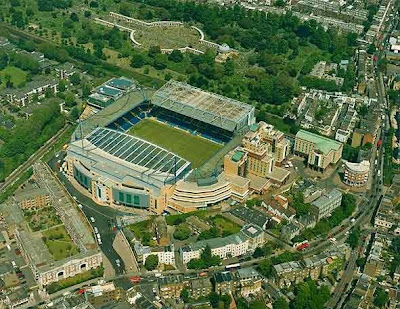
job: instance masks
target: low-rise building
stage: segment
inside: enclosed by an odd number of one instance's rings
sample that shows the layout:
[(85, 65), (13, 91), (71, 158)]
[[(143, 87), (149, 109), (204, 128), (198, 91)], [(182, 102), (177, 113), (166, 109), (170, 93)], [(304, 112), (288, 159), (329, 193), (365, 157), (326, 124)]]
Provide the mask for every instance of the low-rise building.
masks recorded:
[(158, 278), (158, 284), (160, 297), (166, 299), (172, 299), (179, 298), (181, 293), (183, 289), (187, 284), (182, 275), (170, 275), (172, 276), (167, 276), (160, 278)]
[(273, 198), (266, 202), (263, 202), (262, 205), (267, 209), (270, 214), (280, 220), (285, 220), (291, 222), (295, 216), (296, 212), (294, 208), (290, 207), (287, 198), (286, 198), (281, 195), (277, 195)]
[(154, 249), (148, 252), (143, 253), (143, 265), (146, 261), (147, 257), (151, 255), (155, 255), (158, 256), (158, 260), (160, 265), (164, 264), (165, 265), (170, 265), (175, 267), (175, 255), (173, 243), (171, 246), (167, 246), (160, 248)]
[(24, 187), (16, 191), (14, 197), (21, 209), (26, 210), (26, 209), (39, 208), (44, 207), (50, 205), (51, 201), (50, 196), (47, 190), (43, 188), (40, 188), (37, 184), (33, 184), (27, 183)]
[(343, 147), (343, 144), (339, 142), (330, 139), (304, 130), (301, 130), (296, 134), (294, 150), (295, 154), (306, 157), (307, 165), (313, 168), (321, 171), (325, 171), (330, 164), (334, 165), (341, 159)]
[(196, 299), (203, 297), (207, 297), (212, 291), (212, 285), (210, 279), (207, 277), (201, 277), (189, 281), (190, 296), (191, 298)]
[(101, 307), (111, 303), (114, 303), (118, 301), (120, 297), (120, 289), (116, 288), (113, 282), (108, 282), (108, 283), (101, 285), (99, 285), (91, 286), (85, 289), (85, 294), (87, 298), (88, 301), (93, 305), (97, 307)]
[(45, 76), (41, 76), (27, 83), (25, 87), (20, 89), (9, 89), (5, 91), (6, 98), (8, 102), (13, 104), (17, 104), (22, 107), (26, 106), (28, 103), (32, 102), (36, 95), (37, 99), (43, 99), (47, 91), (49, 91), (51, 95), (55, 95), (58, 91), (58, 87), (59, 81), (54, 78), (49, 78)]
[(211, 249), (211, 253), (218, 256), (222, 259), (224, 259), (241, 256), (253, 251), (264, 242), (264, 233), (262, 229), (255, 225), (245, 225), (240, 232), (226, 237), (221, 237), (195, 242), (194, 244), (186, 246), (180, 248), (180, 255), (184, 264), (186, 264), (193, 259), (200, 258), (203, 250), (208, 245)]
[(357, 187), (363, 186), (367, 184), (370, 170), (370, 162), (366, 160), (363, 161), (358, 163), (349, 162), (345, 162), (345, 169), (343, 179), (344, 183), (350, 186)]
[(267, 225), (269, 221), (269, 217), (267, 215), (260, 211), (254, 208), (249, 208), (244, 206), (240, 206), (235, 208), (231, 210), (231, 214), (237, 217), (241, 220), (248, 223), (254, 224), (263, 229), (266, 229)]
[(228, 294), (235, 290), (236, 284), (235, 279), (230, 271), (225, 271), (223, 272), (219, 272), (215, 273), (213, 278), (215, 285), (215, 292), (221, 294), (221, 295)]
[(290, 240), (294, 238), (295, 236), (299, 235), (301, 230), (299, 226), (293, 223), (289, 223), (289, 224), (283, 226), (281, 230), (281, 233), (283, 237), (287, 240)]
[(260, 274), (252, 267), (250, 267), (246, 268), (238, 269), (237, 274), (238, 282), (237, 287), (239, 290), (240, 294), (244, 297), (246, 297), (250, 295), (250, 294), (255, 295), (259, 293), (261, 291), (262, 287), (262, 278)]
[(341, 205), (342, 198), (342, 194), (338, 189), (334, 189), (328, 193), (326, 193), (311, 204), (311, 213), (316, 217), (318, 221), (325, 217), (326, 217), (332, 213), (335, 209)]

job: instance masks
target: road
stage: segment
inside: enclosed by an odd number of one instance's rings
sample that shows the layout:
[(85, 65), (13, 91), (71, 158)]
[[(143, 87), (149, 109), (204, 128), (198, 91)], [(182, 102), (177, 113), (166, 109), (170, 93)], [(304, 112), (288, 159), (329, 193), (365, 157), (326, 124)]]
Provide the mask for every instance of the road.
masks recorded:
[(20, 176), (26, 172), (31, 166), (45, 154), (46, 154), (62, 135), (70, 128), (71, 124), (67, 124), (52, 137), (42, 146), (26, 161), (17, 168), (6, 178), (5, 182), (1, 184), (0, 189), (0, 193), (2, 193), (6, 190), (18, 180)]
[[(117, 231), (113, 229), (115, 217), (121, 214), (119, 211), (108, 207), (97, 206), (92, 200), (75, 189), (69, 181), (55, 166), (56, 158), (54, 158), (49, 162), (49, 166), (57, 173), (57, 176), (68, 192), (73, 196), (77, 203), (82, 205), (82, 210), (94, 230), (95, 226), (98, 229), (102, 242), (99, 246), (114, 268), (116, 275), (122, 275), (125, 271), (125, 266), (123, 261), (117, 252), (113, 249), (113, 244)], [(118, 264), (117, 260), (121, 261)], [(93, 218), (94, 222), (90, 219)]]

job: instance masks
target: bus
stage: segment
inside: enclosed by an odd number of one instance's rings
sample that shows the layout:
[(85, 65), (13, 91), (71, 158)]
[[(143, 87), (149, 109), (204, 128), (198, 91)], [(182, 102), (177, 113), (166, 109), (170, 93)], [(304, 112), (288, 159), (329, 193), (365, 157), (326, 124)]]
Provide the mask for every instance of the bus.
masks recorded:
[(225, 270), (232, 270), (230, 271), (237, 269), (241, 268), (240, 267), (240, 263), (236, 263), (228, 265), (225, 266)]

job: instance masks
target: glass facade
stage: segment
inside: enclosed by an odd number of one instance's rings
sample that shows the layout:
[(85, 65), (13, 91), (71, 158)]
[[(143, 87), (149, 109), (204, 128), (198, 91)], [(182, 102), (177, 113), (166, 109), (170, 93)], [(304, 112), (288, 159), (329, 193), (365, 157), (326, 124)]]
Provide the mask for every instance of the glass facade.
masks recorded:
[(78, 182), (81, 185), (89, 191), (91, 192), (91, 179), (89, 176), (82, 172), (74, 166), (74, 177)]
[(146, 193), (137, 192), (134, 190), (114, 188), (112, 189), (114, 202), (116, 202), (123, 205), (138, 208), (147, 208), (149, 207), (150, 199), (148, 194)]

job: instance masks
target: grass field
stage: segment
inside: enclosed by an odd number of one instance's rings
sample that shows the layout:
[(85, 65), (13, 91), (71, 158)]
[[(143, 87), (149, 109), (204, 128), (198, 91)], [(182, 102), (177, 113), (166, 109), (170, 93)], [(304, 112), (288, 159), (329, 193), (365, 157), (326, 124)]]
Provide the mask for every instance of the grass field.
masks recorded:
[(150, 119), (144, 119), (130, 130), (130, 134), (146, 140), (162, 147), (182, 157), (192, 163), (192, 167), (195, 168), (200, 166), (215, 153), (222, 148), (222, 146), (203, 138), (194, 136), (191, 134)]
[(7, 67), (0, 71), (0, 76), (1, 80), (0, 89), (4, 89), (5, 87), (6, 81), (6, 77), (7, 75), (11, 77), (11, 81), (12, 81), (15, 88), (17, 87), (26, 81), (27, 73), (24, 71), (16, 67), (12, 66), (7, 66)]
[(78, 253), (78, 249), (71, 239), (66, 230), (64, 226), (57, 226), (59, 227), (52, 228), (42, 232), (43, 239), (46, 245), (53, 256), (54, 260), (60, 260), (74, 255)]

